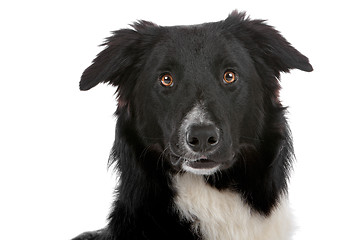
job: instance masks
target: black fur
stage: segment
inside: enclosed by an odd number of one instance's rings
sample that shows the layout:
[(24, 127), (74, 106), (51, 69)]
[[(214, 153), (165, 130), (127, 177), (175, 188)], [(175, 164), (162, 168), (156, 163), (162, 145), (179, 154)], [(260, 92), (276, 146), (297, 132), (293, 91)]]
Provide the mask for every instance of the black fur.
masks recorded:
[[(221, 145), (218, 152), (211, 157), (215, 159), (227, 159), (219, 172), (207, 177), (208, 183), (219, 189), (231, 189), (238, 192), (251, 207), (255, 211), (267, 216), (276, 204), (280, 194), (287, 192), (287, 182), (293, 153), (291, 137), (285, 117), (286, 108), (282, 106), (279, 100), (279, 81), (280, 72), (286, 72), (295, 68), (305, 71), (313, 71), (308, 59), (291, 46), (277, 31), (260, 20), (251, 20), (242, 13), (234, 12), (224, 21), (191, 26), (161, 27), (149, 22), (143, 21), (133, 24), (133, 29), (122, 29), (114, 32), (103, 45), (107, 47), (96, 57), (91, 66), (84, 71), (80, 84), (80, 90), (88, 90), (102, 82), (109, 83), (117, 87), (118, 107), (116, 113), (117, 118), (116, 135), (110, 161), (121, 174), (108, 226), (100, 231), (83, 234), (73, 239), (100, 239), (104, 240), (137, 239), (201, 239), (191, 231), (190, 223), (180, 220), (173, 206), (173, 199), (176, 193), (172, 186), (171, 176), (182, 170), (176, 163), (180, 161), (174, 152), (181, 154), (177, 132), (186, 113), (199, 101), (204, 102), (212, 119), (221, 131)], [(233, 85), (226, 85), (221, 81), (223, 72), (230, 69), (236, 72), (238, 79)], [(164, 73), (172, 73), (175, 82), (173, 87), (165, 87), (160, 84), (159, 77)], [(235, 157), (231, 157), (231, 153), (235, 153)]]

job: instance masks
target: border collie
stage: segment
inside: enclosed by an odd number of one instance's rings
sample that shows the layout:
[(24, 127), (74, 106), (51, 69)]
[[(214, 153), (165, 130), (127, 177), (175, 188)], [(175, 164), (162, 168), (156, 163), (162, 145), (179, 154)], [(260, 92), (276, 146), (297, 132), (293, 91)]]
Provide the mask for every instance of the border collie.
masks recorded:
[(298, 69), (309, 72), (313, 70), (307, 58), (288, 43), (277, 31), (262, 20), (251, 20), (242, 12), (234, 11), (223, 21), (187, 26), (162, 27), (148, 21), (140, 21), (133, 24), (131, 29), (122, 29), (114, 32), (104, 43), (105, 48), (97, 56), (83, 74), (80, 83), (80, 90), (88, 90), (102, 82), (111, 84), (117, 88), (116, 135), (109, 162), (119, 171), (119, 183), (115, 190), (116, 196), (106, 227), (100, 230), (81, 234), (73, 240), (94, 239), (98, 240), (151, 239), (255, 240), (282, 240), (291, 238), (291, 215), (287, 201), (287, 183), (292, 163), (293, 151), (290, 132), (285, 117), (286, 109), (279, 100), (279, 84), (280, 72), (287, 72), (291, 69)]

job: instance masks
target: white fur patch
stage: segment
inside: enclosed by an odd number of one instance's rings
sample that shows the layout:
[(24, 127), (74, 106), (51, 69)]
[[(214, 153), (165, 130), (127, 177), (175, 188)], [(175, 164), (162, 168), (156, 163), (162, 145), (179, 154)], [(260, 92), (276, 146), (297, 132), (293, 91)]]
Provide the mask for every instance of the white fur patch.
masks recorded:
[(193, 222), (193, 230), (201, 234), (204, 240), (286, 240), (291, 238), (292, 226), (291, 216), (286, 197), (282, 198), (277, 208), (275, 208), (269, 216), (265, 217), (254, 211), (241, 199), (240, 195), (229, 190), (220, 191), (205, 183), (204, 178), (201, 176), (189, 173), (174, 176), (174, 183), (178, 194), (175, 199), (175, 205), (182, 218)]

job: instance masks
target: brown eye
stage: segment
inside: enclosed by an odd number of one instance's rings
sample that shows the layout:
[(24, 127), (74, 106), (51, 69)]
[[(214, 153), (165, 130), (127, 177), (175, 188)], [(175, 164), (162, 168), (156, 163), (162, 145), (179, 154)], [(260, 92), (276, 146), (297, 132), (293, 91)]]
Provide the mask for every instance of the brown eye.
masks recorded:
[(232, 83), (236, 81), (236, 74), (234, 72), (230, 71), (226, 71), (223, 76), (223, 81), (227, 84)]
[(173, 86), (173, 79), (171, 75), (169, 74), (165, 74), (161, 76), (160, 80), (162, 85), (166, 87), (170, 87)]

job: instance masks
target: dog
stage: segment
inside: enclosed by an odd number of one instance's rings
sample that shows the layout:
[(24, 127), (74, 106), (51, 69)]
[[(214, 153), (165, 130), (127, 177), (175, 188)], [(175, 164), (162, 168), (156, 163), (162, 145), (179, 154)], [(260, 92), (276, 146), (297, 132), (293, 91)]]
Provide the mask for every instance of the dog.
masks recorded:
[(164, 27), (147, 21), (139, 21), (133, 24), (131, 29), (122, 29), (114, 32), (104, 43), (105, 48), (101, 51), (81, 76), (80, 90), (88, 90), (103, 82), (117, 87), (116, 136), (109, 161), (119, 172), (119, 182), (115, 191), (116, 195), (106, 228), (97, 231), (85, 232), (73, 240), (173, 239), (234, 240), (282, 240), (291, 238), (292, 222), (288, 204), (287, 184), (294, 156), (291, 135), (285, 116), (287, 110), (279, 101), (280, 73), (295, 69), (309, 72), (313, 69), (308, 59), (292, 46), (279, 32), (262, 20), (252, 20), (243, 12), (233, 11), (225, 20), (197, 25)]

